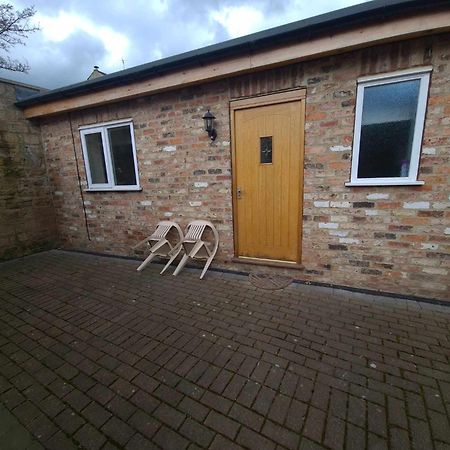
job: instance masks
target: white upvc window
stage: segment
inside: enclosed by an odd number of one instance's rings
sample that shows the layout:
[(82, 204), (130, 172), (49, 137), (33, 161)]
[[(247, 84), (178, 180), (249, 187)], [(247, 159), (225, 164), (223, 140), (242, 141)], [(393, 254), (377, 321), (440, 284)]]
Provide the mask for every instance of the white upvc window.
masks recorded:
[(99, 190), (110, 190), (114, 191), (129, 190), (140, 190), (133, 122), (129, 119), (80, 127), (81, 140), (87, 176), (88, 190), (92, 191)]
[(352, 161), (351, 179), (347, 186), (405, 185), (420, 185), (424, 183), (417, 180), (427, 101), (431, 67), (424, 67), (401, 71), (369, 77), (361, 77), (358, 81)]

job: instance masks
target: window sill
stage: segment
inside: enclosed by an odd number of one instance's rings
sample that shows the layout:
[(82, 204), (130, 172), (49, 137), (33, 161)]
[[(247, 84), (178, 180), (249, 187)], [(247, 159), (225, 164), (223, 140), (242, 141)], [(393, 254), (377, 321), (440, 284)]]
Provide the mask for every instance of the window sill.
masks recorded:
[(397, 181), (382, 181), (378, 182), (374, 181), (367, 182), (359, 181), (349, 182), (345, 183), (345, 186), (350, 187), (359, 187), (382, 186), (419, 186), (424, 185), (424, 181), (416, 181), (401, 180)]
[(93, 188), (85, 189), (84, 192), (89, 192), (87, 193), (96, 192), (105, 192), (103, 193), (110, 192), (141, 192), (142, 188), (140, 187), (136, 187), (138, 188), (126, 188), (122, 189), (112, 188), (106, 189), (108, 188), (99, 188), (97, 189)]

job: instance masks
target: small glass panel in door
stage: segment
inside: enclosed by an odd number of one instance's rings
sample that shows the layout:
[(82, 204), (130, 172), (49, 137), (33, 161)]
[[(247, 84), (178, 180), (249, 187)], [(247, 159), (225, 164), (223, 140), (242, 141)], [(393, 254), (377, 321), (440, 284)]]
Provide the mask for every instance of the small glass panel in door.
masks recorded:
[(260, 137), (260, 163), (263, 164), (271, 164), (272, 162), (272, 136), (267, 136), (265, 137)]

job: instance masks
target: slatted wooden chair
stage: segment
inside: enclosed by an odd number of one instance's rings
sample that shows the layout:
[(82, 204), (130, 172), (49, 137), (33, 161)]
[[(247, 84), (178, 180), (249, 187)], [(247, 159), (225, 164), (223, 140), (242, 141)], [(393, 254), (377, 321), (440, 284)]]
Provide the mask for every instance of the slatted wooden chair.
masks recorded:
[[(169, 258), (169, 260), (160, 273), (162, 275), (179, 254), (183, 248), (181, 244), (184, 238), (183, 233), (180, 227), (177, 223), (170, 221), (160, 221), (152, 235), (135, 245), (132, 249), (136, 249), (146, 244), (151, 247), (149, 256), (145, 259), (137, 269), (138, 272), (142, 271), (157, 255), (164, 258)], [(178, 241), (173, 245), (167, 238), (172, 229), (175, 229), (178, 235)]]
[[(190, 222), (187, 227), (187, 232), (182, 242), (182, 246), (185, 253), (172, 275), (177, 276), (186, 264), (189, 258), (196, 259), (206, 259), (206, 262), (200, 277), (202, 280), (217, 252), (219, 244), (219, 236), (217, 230), (211, 222), (203, 220), (195, 220), (197, 221)], [(209, 242), (203, 239), (208, 229), (211, 230), (213, 238), (213, 242)]]

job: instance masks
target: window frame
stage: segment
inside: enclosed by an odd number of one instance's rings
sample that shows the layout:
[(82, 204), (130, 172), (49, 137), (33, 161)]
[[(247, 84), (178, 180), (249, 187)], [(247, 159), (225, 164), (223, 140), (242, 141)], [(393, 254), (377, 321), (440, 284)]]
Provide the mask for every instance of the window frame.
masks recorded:
[[(138, 168), (137, 155), (134, 132), (134, 127), (132, 119), (121, 119), (123, 120), (113, 121), (79, 127), (85, 168), (87, 181), (87, 187), (86, 191), (138, 191), (142, 190), (140, 185)], [(115, 184), (115, 179), (114, 175), (111, 151), (108, 135), (108, 130), (114, 128), (129, 126), (135, 174), (136, 180), (136, 184), (130, 185), (119, 185)], [(86, 135), (100, 133), (102, 141), (103, 154), (107, 179), (108, 183), (93, 183), (89, 158), (87, 148), (86, 139)]]
[[(425, 182), (417, 180), (420, 158), (427, 105), (430, 80), (432, 67), (428, 66), (377, 75), (357, 78), (357, 90), (354, 131), (350, 182), (346, 183), (346, 186), (384, 186), (407, 185), (423, 185)], [(365, 88), (401, 82), (412, 80), (418, 80), (420, 81), (416, 115), (409, 168), (409, 172), (407, 177), (388, 177), (366, 178), (359, 178), (358, 173), (360, 149), (361, 131), (362, 115), (363, 109)]]

